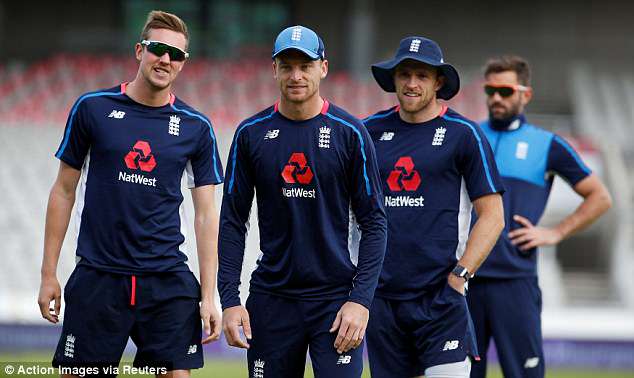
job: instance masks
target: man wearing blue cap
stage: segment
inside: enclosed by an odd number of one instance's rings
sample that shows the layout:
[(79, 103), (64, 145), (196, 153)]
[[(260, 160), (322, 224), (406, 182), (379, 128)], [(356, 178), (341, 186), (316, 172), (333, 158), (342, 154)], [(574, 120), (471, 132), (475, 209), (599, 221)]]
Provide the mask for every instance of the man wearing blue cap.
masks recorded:
[[(273, 52), (273, 70), (281, 96), (279, 102), (242, 122), (237, 128), (229, 155), (227, 176), (221, 213), (219, 244), (219, 288), (223, 310), (223, 327), (229, 345), (247, 348), (249, 377), (302, 377), (308, 348), (316, 377), (360, 377), (363, 369), (361, 345), (385, 250), (387, 229), (374, 146), (363, 124), (345, 111), (323, 99), (319, 93), (319, 82), (327, 75), (328, 63), (325, 59), (323, 42), (311, 29), (295, 25), (278, 34)], [(245, 242), (246, 223), (249, 218), (254, 192), (258, 193), (257, 202), (261, 256), (250, 282), (250, 292), (245, 308), (240, 303), (239, 289)], [(358, 228), (362, 231), (357, 251), (350, 235)], [(248, 341), (242, 340), (238, 331), (241, 326)]]
[[(394, 58), (371, 66), (374, 77), (384, 91), (395, 92), (400, 104), (363, 120), (374, 142), (385, 195), (384, 203), (388, 219), (388, 241), (384, 264), (371, 310), (367, 341), (372, 377), (469, 377), (471, 358), (478, 358), (471, 320), (465, 298), (465, 285), (489, 253), (504, 225), (501, 194), (504, 190), (498, 174), (490, 147), (478, 126), (438, 101), (451, 99), (459, 91), (459, 77), (455, 68), (444, 62), (440, 48), (434, 41), (421, 37), (409, 37), (402, 40)], [(472, 205), (480, 217), (469, 236), (469, 229)]]

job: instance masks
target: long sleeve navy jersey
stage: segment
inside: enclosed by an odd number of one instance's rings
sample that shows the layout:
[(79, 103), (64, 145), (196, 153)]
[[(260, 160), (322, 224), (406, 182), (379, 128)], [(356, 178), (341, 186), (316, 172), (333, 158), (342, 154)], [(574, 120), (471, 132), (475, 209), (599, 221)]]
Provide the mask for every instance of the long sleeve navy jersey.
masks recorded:
[(471, 217), (472, 201), (482, 196), (504, 191), (489, 144), (478, 125), (445, 106), (438, 116), (426, 122), (414, 124), (402, 121), (397, 106), (367, 118), (364, 122), (376, 146), (378, 163), (385, 194), (385, 206), (388, 217), (388, 242), (384, 264), (376, 294), (380, 297), (399, 300), (412, 300), (437, 287), (447, 276), (465, 251)]
[[(273, 106), (242, 122), (236, 130), (227, 164), (227, 175), (220, 217), (218, 285), (223, 309), (240, 304), (239, 288), (245, 245), (245, 235), (253, 198), (256, 192), (261, 255), (250, 282), (250, 291), (267, 293), (303, 300), (347, 299), (368, 307), (372, 301), (385, 251), (386, 241), (386, 221), (374, 147), (363, 124), (340, 108), (325, 101), (321, 113), (309, 120), (295, 121), (286, 118)], [(361, 237), (356, 248), (352, 238), (359, 230)]]
[(117, 87), (89, 93), (80, 97), (72, 107), (61, 143), (56, 155), (61, 161), (82, 172), (74, 212), (78, 240), (76, 253), (80, 264), (111, 272), (136, 274), (169, 271), (188, 270), (185, 253), (186, 229), (181, 182), (183, 175), (187, 173), (189, 188), (223, 182), (222, 168), (211, 123), (208, 119), (171, 94), (169, 104), (159, 107), (151, 107), (136, 102), (126, 95), (126, 83)]
[(481, 126), (493, 149), (495, 158), (507, 192), (504, 197), (505, 227), (491, 253), (477, 273), (479, 277), (502, 278), (530, 277), (537, 275), (537, 247), (527, 251), (522, 251), (511, 243), (508, 233), (523, 226), (513, 220), (513, 215), (520, 215), (530, 220), (534, 224), (538, 224), (546, 206), (550, 193), (555, 175), (559, 175), (573, 186), (592, 173), (568, 142), (556, 134), (539, 128), (527, 122), (521, 115), (510, 128), (501, 130), (491, 126), (489, 122), (483, 122)]

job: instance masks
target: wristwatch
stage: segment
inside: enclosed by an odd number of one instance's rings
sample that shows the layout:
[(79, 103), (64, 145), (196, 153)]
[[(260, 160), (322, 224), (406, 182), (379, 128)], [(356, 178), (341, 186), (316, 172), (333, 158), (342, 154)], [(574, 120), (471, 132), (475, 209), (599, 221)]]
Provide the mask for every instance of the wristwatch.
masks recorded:
[(464, 279), (466, 283), (473, 276), (466, 268), (458, 264), (457, 264), (453, 270), (450, 272), (454, 275)]

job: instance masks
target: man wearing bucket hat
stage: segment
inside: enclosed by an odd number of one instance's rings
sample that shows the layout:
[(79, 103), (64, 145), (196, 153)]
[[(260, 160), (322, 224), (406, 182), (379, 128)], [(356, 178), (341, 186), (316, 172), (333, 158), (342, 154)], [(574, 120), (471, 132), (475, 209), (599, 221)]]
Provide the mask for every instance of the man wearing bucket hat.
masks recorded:
[[(384, 203), (388, 219), (388, 241), (384, 264), (371, 310), (367, 341), (372, 377), (468, 377), (472, 358), (478, 358), (471, 320), (464, 295), (466, 283), (489, 253), (504, 225), (501, 194), (503, 189), (488, 142), (477, 125), (441, 103), (437, 99), (449, 100), (460, 90), (459, 75), (453, 66), (444, 62), (441, 50), (434, 41), (421, 37), (409, 37), (402, 40), (394, 58), (372, 66), (372, 72), (379, 86), (387, 92), (395, 92), (400, 104), (363, 120), (374, 142), (385, 196)], [(469, 236), (470, 217), (473, 206), (480, 217)]]
[[(374, 146), (363, 124), (343, 110), (319, 96), (319, 83), (326, 77), (328, 66), (324, 53), (324, 44), (314, 31), (302, 26), (284, 29), (277, 37), (272, 55), (274, 75), (281, 93), (279, 102), (241, 123), (237, 128), (230, 152), (221, 214), (219, 244), (219, 288), (223, 310), (223, 327), (229, 345), (248, 349), (248, 369), (251, 377), (303, 377), (308, 348), (316, 377), (360, 377), (363, 369), (362, 342), (385, 250), (387, 228)], [(250, 293), (245, 307), (240, 304), (239, 287), (245, 243), (246, 225), (256, 191), (261, 255), (250, 282)], [(357, 252), (349, 243), (349, 231), (356, 229), (355, 218), (362, 233)], [(244, 331), (247, 341), (240, 338), (239, 327)]]

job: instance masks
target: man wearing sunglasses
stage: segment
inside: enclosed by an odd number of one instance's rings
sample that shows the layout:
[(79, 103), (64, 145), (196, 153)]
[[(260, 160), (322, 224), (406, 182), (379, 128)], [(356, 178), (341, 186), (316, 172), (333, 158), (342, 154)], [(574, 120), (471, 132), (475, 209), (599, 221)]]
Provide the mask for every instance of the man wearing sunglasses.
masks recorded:
[[(307, 349), (317, 378), (360, 378), (363, 370), (362, 344), (369, 312), (385, 250), (386, 222), (373, 143), (360, 121), (320, 96), (319, 85), (329, 71), (322, 40), (314, 31), (302, 26), (293, 26), (282, 31), (276, 39), (273, 51), (273, 74), (281, 93), (279, 102), (242, 122), (238, 127), (230, 151), (220, 221), (219, 252), (219, 288), (223, 310), (223, 329), (229, 345), (247, 349), (249, 377), (295, 378), (304, 376)], [(251, 278), (249, 296), (244, 307), (240, 302), (239, 289), (248, 219), (256, 192), (261, 255)], [(358, 227), (362, 230), (358, 245), (352, 241), (351, 234)], [(244, 331), (247, 341), (240, 338), (240, 326)]]
[[(504, 196), (505, 222), (506, 226), (492, 252), (470, 284), (468, 300), (475, 327), (479, 350), (483, 361), (473, 367), (471, 377), (486, 377), (486, 354), (491, 337), (494, 341), (505, 377), (543, 377), (545, 372), (542, 347), (541, 322), (541, 294), (537, 278), (537, 247), (555, 244), (588, 226), (610, 207), (611, 201), (609, 193), (596, 175), (591, 172), (568, 142), (559, 136), (528, 123), (523, 111), (532, 98), (529, 64), (518, 56), (506, 56), (489, 60), (485, 68), (485, 90), (490, 118), (481, 125), (493, 149), (495, 159), (507, 191)], [(562, 176), (584, 200), (576, 210), (553, 228), (537, 226), (545, 207), (555, 174)]]
[[(208, 336), (203, 343), (218, 339), (220, 332), (220, 317), (214, 303), (218, 217), (214, 200), (214, 187), (224, 180), (211, 121), (170, 93), (172, 85), (187, 59), (188, 32), (185, 23), (175, 15), (159, 11), (151, 11), (134, 52), (140, 66), (134, 81), (81, 96), (72, 107), (61, 143), (56, 155), (60, 162), (59, 172), (50, 194), (47, 213), (41, 286), (38, 301), (42, 316), (53, 323), (58, 323), (61, 307), (61, 291), (56, 275), (57, 262), (73, 206), (76, 202), (75, 219), (77, 230), (77, 264), (64, 289), (65, 308), (62, 332), (52, 365), (64, 367), (69, 375), (77, 374), (77, 368), (111, 368), (100, 373), (115, 373), (128, 339), (132, 338), (137, 347), (134, 365), (161, 377), (188, 377), (190, 369), (202, 367), (201, 320)], [(199, 283), (186, 264), (186, 222), (182, 205), (181, 180), (186, 171), (195, 211), (195, 230), (201, 282)]]
[[(399, 104), (365, 119), (365, 123), (376, 146), (378, 164), (383, 185), (388, 223), (388, 241), (385, 260), (371, 310), (367, 342), (372, 377), (383, 378), (424, 376), (428, 378), (450, 377), (455, 378), (468, 378), (472, 360), (478, 356), (465, 296), (465, 285), (488, 254), (503, 227), (502, 186), (489, 145), (478, 126), (438, 100), (451, 100), (459, 91), (459, 75), (455, 68), (443, 60), (442, 52), (437, 43), (427, 38), (412, 36), (401, 41), (394, 58), (371, 66), (373, 75), (382, 90), (395, 93)], [(472, 206), (481, 217), (472, 232), (468, 233)]]

